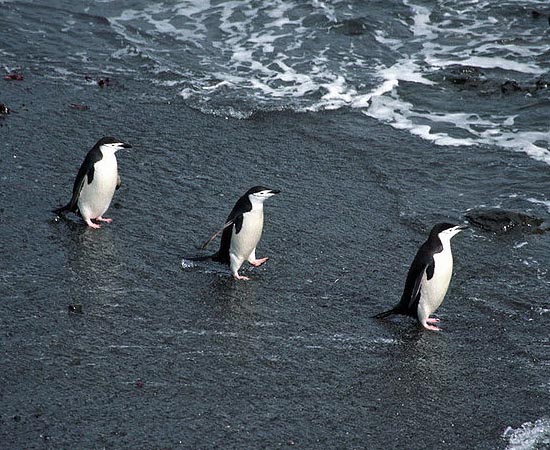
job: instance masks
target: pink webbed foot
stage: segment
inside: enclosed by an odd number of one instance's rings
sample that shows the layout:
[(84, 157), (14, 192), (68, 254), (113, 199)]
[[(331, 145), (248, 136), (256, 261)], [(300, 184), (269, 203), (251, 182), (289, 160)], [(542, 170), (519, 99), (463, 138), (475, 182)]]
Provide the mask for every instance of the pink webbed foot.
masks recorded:
[(100, 216), (95, 219), (101, 222), (110, 223), (114, 220), (110, 218), (104, 218), (101, 216)]
[(86, 219), (86, 224), (90, 227), (94, 229), (98, 229), (102, 227), (98, 224), (96, 224), (89, 219)]
[(233, 275), (234, 279), (237, 280), (249, 281), (251, 279), (248, 277), (239, 275), (238, 273), (234, 274)]
[(265, 263), (269, 258), (268, 257), (264, 257), (264, 258), (253, 260), (255, 261), (250, 262), (254, 267), (258, 267)]
[(436, 323), (440, 322), (440, 319), (436, 318), (430, 318), (426, 319), (426, 322), (429, 323)]
[(427, 324), (423, 324), (423, 327), (428, 330), (435, 331), (442, 331), (442, 329), (436, 326)]

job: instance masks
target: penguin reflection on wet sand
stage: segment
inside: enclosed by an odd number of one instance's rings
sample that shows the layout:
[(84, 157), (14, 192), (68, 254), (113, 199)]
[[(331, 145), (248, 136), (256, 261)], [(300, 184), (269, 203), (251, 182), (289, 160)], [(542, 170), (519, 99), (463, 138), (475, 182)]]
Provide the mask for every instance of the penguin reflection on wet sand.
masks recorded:
[(268, 261), (267, 257), (256, 259), (256, 248), (260, 240), (263, 228), (264, 217), (263, 204), (265, 200), (281, 192), (261, 186), (255, 186), (247, 191), (243, 196), (239, 198), (229, 215), (224, 226), (209, 239), (203, 246), (204, 249), (218, 234), (222, 233), (220, 248), (215, 254), (205, 257), (187, 258), (194, 261), (210, 260), (229, 265), (233, 277), (238, 280), (248, 280), (250, 279), (237, 273), (245, 261), (257, 267)]
[(72, 197), (68, 204), (52, 211), (58, 215), (67, 211), (80, 214), (88, 226), (92, 228), (100, 228), (99, 224), (93, 222), (92, 220), (109, 223), (113, 220), (103, 216), (109, 207), (115, 191), (120, 186), (120, 181), (115, 153), (122, 148), (131, 148), (131, 145), (112, 137), (102, 137), (93, 147), (86, 156), (79, 170), (74, 183)]
[(453, 270), (453, 259), (450, 241), (453, 236), (468, 227), (464, 225), (457, 225), (446, 223), (440, 223), (433, 227), (427, 240), (419, 249), (411, 265), (407, 276), (404, 290), (400, 302), (393, 308), (373, 317), (382, 318), (396, 314), (406, 315), (416, 318), (425, 329), (437, 331), (442, 329), (432, 324), (440, 321), (430, 317), (442, 303), (449, 286)]

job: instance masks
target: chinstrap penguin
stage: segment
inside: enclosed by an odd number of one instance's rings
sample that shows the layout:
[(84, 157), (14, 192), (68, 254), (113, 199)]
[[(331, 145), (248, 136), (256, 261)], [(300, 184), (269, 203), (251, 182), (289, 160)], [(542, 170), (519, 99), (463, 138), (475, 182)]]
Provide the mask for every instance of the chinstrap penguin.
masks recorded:
[(102, 137), (91, 149), (86, 156), (79, 170), (74, 183), (71, 200), (64, 206), (52, 211), (57, 214), (68, 211), (80, 214), (88, 226), (94, 228), (100, 228), (99, 224), (92, 222), (92, 220), (109, 223), (113, 220), (103, 216), (109, 207), (115, 191), (120, 185), (120, 178), (118, 174), (117, 161), (115, 152), (123, 148), (131, 148), (131, 145), (112, 137)]
[(453, 270), (453, 259), (450, 242), (452, 237), (468, 227), (464, 225), (457, 225), (446, 223), (440, 223), (433, 227), (427, 240), (419, 249), (409, 269), (403, 293), (400, 302), (393, 308), (373, 317), (381, 318), (396, 314), (402, 314), (416, 318), (423, 327), (429, 330), (440, 331), (440, 328), (431, 324), (439, 322), (439, 319), (430, 317), (442, 303), (448, 289)]
[(255, 186), (247, 191), (243, 196), (239, 198), (229, 215), (223, 227), (210, 238), (203, 246), (204, 249), (218, 234), (222, 233), (220, 248), (215, 254), (206, 257), (188, 258), (195, 261), (210, 259), (220, 263), (229, 265), (233, 277), (238, 280), (248, 280), (250, 279), (237, 273), (245, 261), (257, 267), (268, 261), (267, 257), (256, 259), (256, 249), (262, 234), (264, 218), (263, 202), (281, 191), (259, 186)]

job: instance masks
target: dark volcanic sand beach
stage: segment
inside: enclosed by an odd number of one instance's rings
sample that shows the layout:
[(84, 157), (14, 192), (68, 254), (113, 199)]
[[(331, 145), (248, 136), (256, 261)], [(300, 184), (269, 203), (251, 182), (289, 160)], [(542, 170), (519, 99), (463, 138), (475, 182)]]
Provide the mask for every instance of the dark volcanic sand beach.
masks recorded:
[[(207, 103), (153, 82), (168, 75), (154, 72), (145, 56), (111, 56), (126, 45), (112, 21), (102, 22), (99, 7), (117, 8), (89, 1), (89, 10), (61, 1), (58, 9), (18, 2), (0, 2), (0, 25), (12, 25), (1, 48), (7, 72), (20, 71), (24, 80), (0, 80), (0, 101), (13, 110), (0, 118), (0, 223), (2, 234), (0, 325), (0, 448), (5, 449), (183, 449), (192, 448), (545, 449), (549, 444), (549, 364), (548, 311), (550, 235), (543, 227), (518, 226), (500, 233), (473, 226), (453, 239), (455, 273), (445, 301), (438, 312), (444, 332), (425, 332), (411, 319), (374, 320), (371, 316), (394, 305), (400, 297), (409, 264), (433, 224), (443, 220), (464, 223), (469, 213), (490, 208), (524, 213), (543, 222), (549, 220), (549, 169), (546, 160), (492, 141), (462, 146), (427, 139), (352, 106), (306, 111), (290, 102), (280, 104), (242, 103), (231, 93)], [(283, 191), (267, 201), (264, 234), (256, 255), (271, 257), (263, 267), (243, 270), (251, 282), (233, 282), (226, 268), (209, 262), (182, 269), (182, 258), (203, 253), (197, 248), (222, 224), (237, 198), (257, 183)], [(50, 210), (69, 200), (74, 177), (86, 152), (103, 135), (112, 135), (134, 146), (117, 154), (122, 184), (107, 215), (115, 220), (98, 230), (87, 229), (77, 217), (57, 218)], [(546, 104), (526, 112), (532, 124), (550, 112)], [(181, 45), (180, 40), (167, 44), (152, 32), (151, 49)], [(89, 45), (85, 63), (71, 59)], [(441, 122), (438, 132), (452, 134), (453, 126)], [(415, 95), (415, 83), (405, 84), (403, 94)], [(360, 25), (347, 23), (346, 40)], [(73, 32), (86, 36), (87, 44), (71, 39)], [(183, 57), (192, 61), (197, 48), (191, 46)], [(480, 106), (495, 97), (474, 99)], [(73, 31), (59, 31), (66, 21)], [(35, 38), (32, 27), (45, 30)], [(103, 88), (96, 81), (109, 77)]]

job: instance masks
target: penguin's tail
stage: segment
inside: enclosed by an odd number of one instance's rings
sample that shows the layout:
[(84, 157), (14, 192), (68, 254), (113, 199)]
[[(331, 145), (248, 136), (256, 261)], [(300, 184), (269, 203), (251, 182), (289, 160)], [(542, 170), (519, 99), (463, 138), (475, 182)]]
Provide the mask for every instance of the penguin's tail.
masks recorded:
[(221, 252), (219, 252), (219, 251), (215, 253), (210, 255), (202, 256), (184, 257), (184, 260), (192, 262), (197, 262), (212, 261), (228, 265), (230, 264), (229, 255), (223, 256)]
[(66, 205), (53, 209), (52, 212), (58, 215), (59, 215), (65, 212), (72, 212), (78, 214), (80, 214), (77, 204), (77, 201), (78, 197), (73, 195), (73, 196), (70, 201)]
[(217, 252), (209, 255), (201, 256), (185, 257), (186, 260), (195, 262), (208, 261), (212, 261), (220, 263), (224, 263), (229, 264), (229, 257), (227, 254), (227, 258), (224, 258), (219, 251)]
[(382, 312), (373, 316), (372, 317), (372, 318), (381, 319), (392, 315), (399, 314), (400, 314), (400, 311), (397, 309), (399, 308), (392, 308), (392, 309)]
[(51, 211), (57, 215), (59, 215), (65, 212), (73, 210), (71, 208), (71, 203), (68, 203), (68, 204), (54, 209)]
[(217, 255), (215, 254), (211, 255), (201, 256), (190, 257), (186, 257), (183, 259), (190, 261), (197, 262), (214, 260), (214, 257)]
[(229, 265), (230, 263), (229, 253), (227, 252), (224, 256), (223, 252), (219, 251), (212, 255), (211, 256), (211, 260), (222, 264)]

